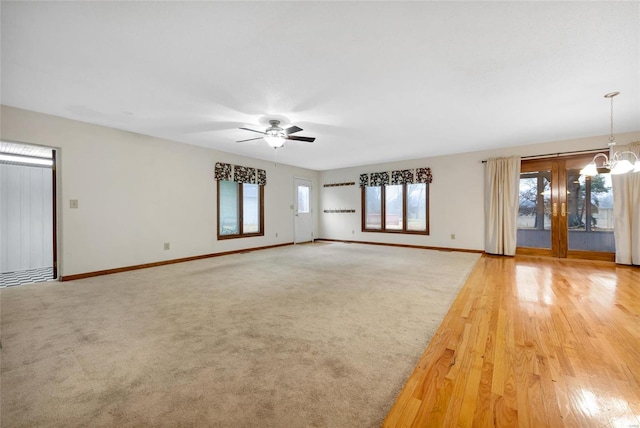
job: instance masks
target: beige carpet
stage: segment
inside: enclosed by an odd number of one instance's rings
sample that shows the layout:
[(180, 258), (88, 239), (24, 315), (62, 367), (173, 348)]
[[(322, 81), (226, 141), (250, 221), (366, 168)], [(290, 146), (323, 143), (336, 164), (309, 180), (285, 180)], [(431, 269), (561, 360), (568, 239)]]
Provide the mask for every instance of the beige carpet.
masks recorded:
[(50, 282), (0, 290), (1, 328), (1, 427), (86, 426), (354, 427), (379, 426), (476, 261), (479, 254), (335, 243), (327, 245), (305, 244), (215, 258), (62, 283)]

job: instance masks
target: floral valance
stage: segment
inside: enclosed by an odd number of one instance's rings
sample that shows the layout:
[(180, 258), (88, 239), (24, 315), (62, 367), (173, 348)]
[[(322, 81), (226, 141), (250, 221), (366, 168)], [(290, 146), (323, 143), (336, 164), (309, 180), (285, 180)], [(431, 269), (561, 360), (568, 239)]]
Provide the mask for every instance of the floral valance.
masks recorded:
[(215, 166), (215, 180), (220, 181), (232, 181), (240, 183), (258, 184), (264, 186), (267, 182), (265, 170), (225, 163), (217, 162)]
[(431, 168), (415, 168), (417, 169), (396, 170), (388, 172), (377, 172), (360, 175), (360, 187), (375, 186), (397, 185), (402, 184), (431, 183), (432, 179)]

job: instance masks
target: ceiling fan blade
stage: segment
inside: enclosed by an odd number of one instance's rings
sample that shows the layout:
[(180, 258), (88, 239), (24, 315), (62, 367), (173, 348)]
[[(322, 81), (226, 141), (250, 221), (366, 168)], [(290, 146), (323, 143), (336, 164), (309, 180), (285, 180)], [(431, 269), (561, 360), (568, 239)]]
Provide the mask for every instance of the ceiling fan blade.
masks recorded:
[(283, 130), (288, 135), (302, 131), (303, 129), (295, 125)]
[(287, 136), (286, 139), (298, 141), (308, 142), (310, 143), (315, 141), (315, 138), (313, 137), (292, 136), (291, 136)]
[(241, 127), (239, 129), (250, 131), (258, 133), (265, 134), (265, 132), (261, 131), (254, 130), (249, 128)]
[(262, 138), (264, 137), (256, 137), (258, 138), (254, 138), (242, 140), (236, 141), (238, 143), (250, 141), (263, 139)]

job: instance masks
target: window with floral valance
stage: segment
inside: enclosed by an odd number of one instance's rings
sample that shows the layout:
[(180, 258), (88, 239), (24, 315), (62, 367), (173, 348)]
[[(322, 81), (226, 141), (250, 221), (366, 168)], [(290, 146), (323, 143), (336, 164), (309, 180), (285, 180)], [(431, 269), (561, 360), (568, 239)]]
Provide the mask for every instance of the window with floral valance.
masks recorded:
[(360, 177), (360, 187), (375, 186), (379, 186), (420, 183), (432, 183), (432, 174), (430, 168), (416, 168), (414, 169), (396, 170), (384, 172), (377, 172), (361, 174)]
[(215, 165), (215, 169), (214, 176), (216, 181), (233, 181), (239, 183), (244, 183), (257, 184), (264, 187), (267, 183), (266, 170), (230, 164), (218, 162)]
[(408, 169), (360, 174), (360, 186), (362, 190), (362, 232), (384, 232), (422, 234), (429, 234), (429, 185), (432, 181), (431, 168)]
[(267, 181), (265, 170), (219, 162), (215, 166), (214, 176), (217, 183), (217, 216), (218, 224), (217, 233), (218, 239), (225, 239), (256, 236), (264, 236), (264, 187)]

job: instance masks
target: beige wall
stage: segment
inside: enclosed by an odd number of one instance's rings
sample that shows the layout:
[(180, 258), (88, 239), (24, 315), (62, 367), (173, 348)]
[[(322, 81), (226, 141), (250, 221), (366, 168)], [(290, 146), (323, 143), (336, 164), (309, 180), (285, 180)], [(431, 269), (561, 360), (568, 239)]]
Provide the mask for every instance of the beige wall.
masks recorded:
[[(318, 172), (240, 156), (28, 111), (2, 106), (0, 136), (4, 140), (49, 146), (58, 149), (59, 256), (61, 276), (205, 254), (293, 242), (293, 177), (311, 178), (314, 183), (314, 236), (322, 238), (482, 250), (484, 246), (484, 217), (483, 158), (516, 155), (522, 156), (601, 148), (606, 148), (607, 136), (602, 136), (501, 149)], [(360, 232), (360, 190), (358, 186), (332, 187), (323, 188), (322, 184), (343, 181), (358, 181), (360, 173), (430, 166), (434, 177), (430, 189), (430, 236)], [(216, 191), (212, 168), (218, 161), (266, 169), (269, 182), (265, 189), (265, 237), (216, 241)], [(640, 132), (616, 135), (619, 145), (640, 140)], [(356, 214), (323, 213), (322, 209), (356, 209)], [(69, 199), (79, 200), (79, 209), (69, 209)], [(163, 242), (170, 242), (171, 250), (163, 251)]]
[[(565, 141), (559, 141), (494, 150), (467, 153), (327, 171), (320, 173), (320, 197), (321, 205), (319, 211), (320, 234), (323, 238), (453, 248), (484, 250), (484, 166), (481, 161), (488, 158), (517, 155), (526, 156), (572, 151), (607, 148), (608, 136), (599, 136)], [(361, 173), (365, 173), (413, 168), (418, 167), (431, 167), (434, 181), (430, 186), (430, 236), (402, 235), (386, 233), (361, 232), (361, 201), (360, 190), (357, 184)], [(630, 142), (640, 140), (640, 132), (615, 135), (618, 144), (626, 144)], [(342, 181), (355, 181), (357, 186), (333, 187), (321, 187), (326, 183), (332, 183)], [(356, 209), (356, 214), (344, 214), (322, 213), (326, 209)], [(455, 234), (455, 240), (451, 240), (451, 234)]]
[[(49, 146), (58, 149), (59, 257), (61, 275), (70, 275), (171, 259), (293, 242), (293, 177), (307, 177), (318, 183), (318, 172), (234, 155), (200, 147), (193, 146), (23, 110), (2, 106), (0, 136), (4, 140)], [(216, 189), (213, 172), (216, 161), (266, 169), (268, 182), (265, 191), (265, 236), (221, 241), (216, 240)], [(69, 209), (69, 199), (78, 199), (79, 209)], [(170, 243), (170, 251), (163, 250), (165, 241)], [(313, 196), (317, 207), (317, 184)]]

